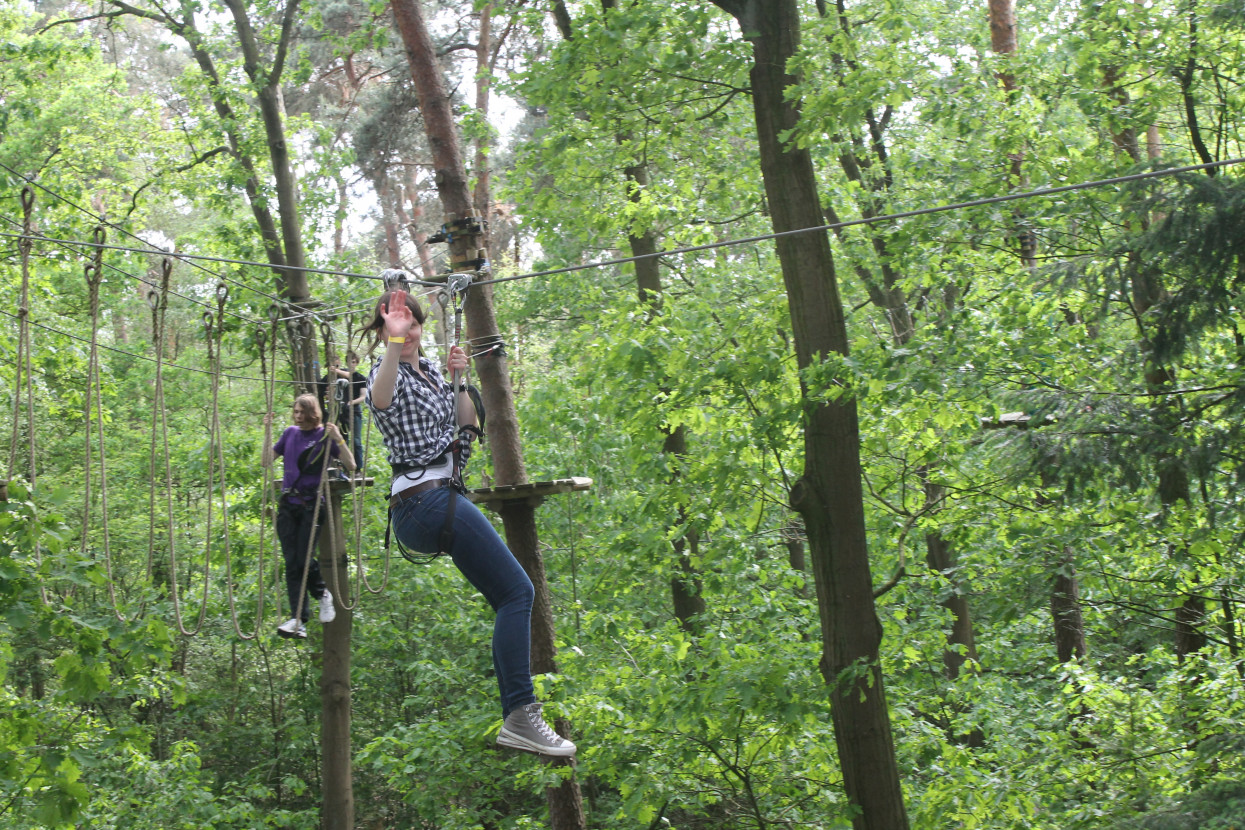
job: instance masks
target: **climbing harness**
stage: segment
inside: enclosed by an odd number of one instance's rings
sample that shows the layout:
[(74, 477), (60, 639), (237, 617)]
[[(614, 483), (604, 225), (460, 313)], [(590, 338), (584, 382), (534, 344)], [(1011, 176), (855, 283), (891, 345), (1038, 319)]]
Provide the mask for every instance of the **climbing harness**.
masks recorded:
[[(473, 395), (463, 372), (453, 369), (450, 380), (451, 396), (451, 424), (457, 433), (447, 449), (451, 462), (451, 477), (438, 482), (426, 481), (416, 485), (417, 492), (442, 486), (447, 487), (453, 492), (466, 498), (467, 490), (462, 480), (463, 454), (473, 438), (483, 438), (483, 431), (475, 425), (459, 425), (459, 392), (466, 390), (478, 407), (477, 413), (483, 414), (483, 404), (480, 400), (478, 391)], [(463, 302), (473, 279), (480, 272), (458, 272), (447, 275), (445, 286), (438, 298), (443, 308), (453, 305), (451, 341), (453, 346), (460, 346), (462, 341)], [(438, 552), (427, 554), (410, 551), (398, 540), (398, 550), (410, 562), (424, 564), (450, 552), (454, 542), (454, 521), (458, 499), (451, 494), (438, 540)], [(392, 509), (403, 500), (403, 493), (391, 498), (386, 531), (386, 549), (388, 549), (392, 525)], [(405, 285), (406, 281), (387, 271), (382, 274), (388, 290)], [(394, 476), (426, 469), (426, 465), (400, 465), (393, 465)]]

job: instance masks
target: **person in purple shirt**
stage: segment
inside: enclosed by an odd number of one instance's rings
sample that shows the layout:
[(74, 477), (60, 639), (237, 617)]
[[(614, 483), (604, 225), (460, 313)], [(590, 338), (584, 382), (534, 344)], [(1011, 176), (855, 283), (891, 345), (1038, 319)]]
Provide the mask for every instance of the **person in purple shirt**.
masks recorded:
[[(309, 618), (310, 596), (318, 601), (320, 623), (330, 623), (336, 616), (333, 598), (322, 578), (317, 558), (312, 555), (328, 507), (320, 497), (320, 485), (326, 450), (350, 471), (355, 469), (354, 457), (336, 424), (321, 425), (322, 415), (316, 394), (304, 394), (295, 399), (292, 410), (293, 425), (286, 428), (273, 446), (264, 448), (264, 464), (269, 465), (277, 454), (283, 458), (284, 471), (276, 521), (276, 531), (283, 553), (285, 575), (291, 618), (277, 628), (282, 637), (302, 639), (307, 637), (305, 624)], [(306, 571), (306, 587), (303, 593), (303, 572)], [(264, 421), (272, 422), (269, 414)]]

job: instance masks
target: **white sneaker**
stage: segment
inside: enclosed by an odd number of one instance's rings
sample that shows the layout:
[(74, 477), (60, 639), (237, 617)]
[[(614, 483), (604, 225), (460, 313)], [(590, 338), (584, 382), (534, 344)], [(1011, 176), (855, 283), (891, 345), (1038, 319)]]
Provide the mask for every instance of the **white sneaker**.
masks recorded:
[(504, 721), (496, 742), (498, 746), (513, 748), (551, 757), (573, 757), (576, 752), (575, 744), (555, 733), (542, 717), (542, 704), (537, 702), (522, 706), (512, 711)]
[(305, 624), (295, 618), (291, 618), (279, 626), (277, 630), (278, 635), (285, 638), (306, 639), (307, 633)]
[(333, 596), (329, 590), (325, 589), (323, 596), (319, 600), (319, 619), (322, 624), (326, 624), (331, 622), (335, 619), (336, 615)]

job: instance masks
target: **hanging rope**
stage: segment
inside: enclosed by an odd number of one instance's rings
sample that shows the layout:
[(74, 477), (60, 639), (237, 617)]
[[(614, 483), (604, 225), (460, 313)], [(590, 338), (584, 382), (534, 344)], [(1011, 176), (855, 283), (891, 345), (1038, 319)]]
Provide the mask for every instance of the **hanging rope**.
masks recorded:
[[(2, 483), (7, 499), (7, 483), (15, 477), (22, 397), (23, 381), (25, 385), (26, 426), (28, 435), (27, 482), (32, 497), (36, 486), (36, 448), (33, 385), (33, 372), (29, 314), (30, 255), (33, 247), (33, 211), (35, 200), (33, 190), (27, 186), (22, 189), (20, 199), (23, 211), (23, 234), (18, 243), (21, 266), (21, 280), (17, 350), (15, 364), (12, 430), (6, 480)], [(41, 542), (36, 536), (33, 552), (36, 569), (41, 571), (43, 551)], [(39, 589), (41, 603), (48, 605), (49, 599), (46, 587), (41, 582)]]
[[(273, 303), (268, 309), (269, 327), (267, 331), (261, 326), (256, 327), (256, 340), (261, 363), (261, 375), (265, 397), (264, 436), (262, 459), (262, 474), (259, 543), (261, 554), (261, 567), (257, 579), (261, 587), (258, 618), (263, 619), (263, 581), (262, 552), (266, 550), (265, 532), (275, 513), (272, 506), (273, 460), (267, 449), (273, 445), (272, 424), (275, 402), (277, 329), (280, 309)], [(274, 596), (279, 596), (282, 560), (279, 542), (274, 532), (273, 537), (274, 563)], [(270, 350), (266, 354), (265, 345)]]
[[(338, 380), (332, 367), (336, 364), (331, 325), (326, 320), (321, 322), (321, 332), (326, 370), (325, 381), (325, 401), (327, 410), (324, 414), (325, 450), (322, 468), (317, 509), (332, 496), (327, 473), (331, 456), (328, 432), (328, 424), (339, 424), (343, 401), (337, 395)], [(349, 591), (342, 591), (340, 573), (342, 569), (335, 560), (330, 568), (332, 585), (331, 590), (337, 603), (347, 610), (353, 611), (358, 600), (348, 601)], [(344, 552), (345, 546), (343, 538), (340, 547), (337, 543), (337, 528), (331, 508), (325, 518), (324, 529), (327, 534), (328, 545), (335, 558), (339, 550)], [(348, 479), (352, 498), (355, 490), (355, 478), (352, 474)], [(349, 408), (349, 392), (345, 404)]]
[[(352, 502), (353, 536), (356, 572), (355, 581), (355, 590), (356, 598), (353, 604), (346, 605), (343, 597), (343, 607), (353, 610), (358, 601), (358, 596), (365, 591), (374, 595), (382, 593), (387, 585), (390, 576), (391, 552), (387, 545), (384, 549), (383, 569), (380, 584), (374, 588), (369, 580), (362, 551), (363, 504), (364, 500), (355, 496), (355, 485), (352, 480)], [(359, 425), (363, 434), (359, 436), (352, 436), (363, 451), (362, 458), (356, 458), (356, 478), (361, 481), (366, 479), (364, 460), (371, 455), (371, 430), (372, 422), (370, 417), (363, 417)], [(347, 316), (346, 342), (348, 350), (360, 349), (362, 343), (355, 343), (354, 316)], [(352, 431), (355, 427), (353, 404), (348, 402)], [(350, 402), (354, 398), (353, 375), (350, 379)], [(369, 299), (365, 302), (370, 305), (373, 301)]]
[[(320, 473), (315, 502), (312, 514), (312, 529), (316, 527), (320, 518), (321, 506), (325, 503), (328, 492), (327, 470), (331, 454), (328, 442), (327, 422), (322, 420), (321, 427), (324, 431), (321, 437), (324, 443), (324, 449), (320, 463)], [(300, 620), (306, 597), (312, 555), (319, 535), (313, 532), (309, 535), (308, 546), (304, 556), (298, 599), (293, 617)], [(290, 333), (294, 349), (294, 360), (303, 353), (302, 346), (310, 343), (312, 328), (309, 314), (296, 321), (287, 321), (287, 328)], [(309, 367), (305, 367), (310, 383), (314, 384), (316, 380)], [(333, 524), (330, 515), (329, 525)]]
[[(84, 503), (81, 536), (81, 554), (86, 556), (88, 532), (91, 526), (92, 444), (92, 404), (94, 404), (94, 420), (99, 459), (101, 541), (110, 601), (116, 617), (123, 622), (127, 619), (121, 612), (116, 589), (116, 582), (111, 553), (108, 503), (107, 474), (101, 378), (98, 343), (100, 300), (99, 296), (103, 270), (103, 247), (95, 247), (92, 260), (84, 267), (84, 275), (87, 282), (91, 323), (90, 348), (88, 361), (87, 382), (84, 404), (85, 446), (85, 474)], [(102, 246), (107, 234), (103, 225), (97, 225), (93, 232), (93, 238), (97, 246)]]
[[(378, 586), (373, 587), (368, 578), (362, 553), (363, 499), (355, 498), (352, 505), (354, 524), (354, 549), (357, 574), (356, 578), (357, 592), (366, 591), (374, 595), (382, 593), (389, 582), (392, 561), (390, 548), (385, 545), (383, 549), (383, 568), (381, 580)], [(370, 455), (371, 417), (365, 417), (362, 444), (365, 459)], [(358, 468), (360, 479), (364, 476), (362, 465)]]
[[(203, 594), (197, 621), (192, 629), (187, 629), (182, 611), (178, 583), (176, 551), (175, 546), (170, 546), (170, 565), (176, 628), (184, 636), (193, 636), (201, 630), (205, 622), (210, 588), (211, 540), (215, 474), (215, 457), (213, 444), (217, 433), (216, 402), (219, 384), (219, 371), (212, 371), (213, 420), (209, 427), (208, 450), (208, 500), (205, 533), (206, 539), (203, 566)], [(214, 325), (214, 318), (211, 312), (205, 312), (202, 316), (207, 344), (209, 369), (219, 369), (214, 340), (218, 335), (218, 327)]]
[[(147, 300), (152, 313), (152, 337), (156, 363), (153, 395), (151, 437), (149, 448), (149, 527), (147, 571), (149, 580), (156, 581), (156, 544), (157, 458), (163, 458), (166, 540), (170, 571), (159, 575), (162, 586), (167, 590), (177, 580), (174, 556), (174, 516), (167, 416), (165, 405), (163, 370), (168, 300), (172, 268), (171, 259), (163, 258), (161, 262), (161, 281), (159, 291), (148, 291)], [(172, 591), (176, 607), (176, 589), (174, 584)]]
[(19, 427), (21, 410), (23, 381), (26, 389), (26, 418), (28, 434), (28, 458), (27, 481), (32, 491), (35, 483), (35, 427), (33, 405), (32, 368), (29, 314), (29, 286), (30, 280), (29, 265), (32, 246), (34, 193), (30, 187), (24, 187), (21, 192), (21, 202), (23, 210), (23, 234), (18, 243), (21, 265), (21, 284), (19, 306), (19, 325), (15, 366), (12, 424), (7, 480), (14, 479), (20, 431)]
[(243, 640), (255, 639), (263, 622), (262, 615), (264, 594), (263, 585), (263, 568), (264, 550), (260, 547), (257, 561), (258, 587), (257, 612), (254, 630), (249, 634), (242, 631), (238, 617), (234, 586), (232, 546), (230, 536), (227, 470), (219, 407), (219, 383), (223, 352), (222, 342), (225, 308), (229, 294), (228, 286), (222, 281), (216, 288), (217, 305), (215, 317), (210, 321), (208, 335), (208, 357), (213, 379), (212, 388), (211, 435), (209, 445), (209, 483), (208, 532), (204, 558), (210, 558), (211, 541), (210, 524), (212, 512), (212, 495), (215, 491), (213, 471), (219, 461), (219, 475), (222, 524), (222, 542), (224, 549), (226, 595), (232, 624), (236, 634)]

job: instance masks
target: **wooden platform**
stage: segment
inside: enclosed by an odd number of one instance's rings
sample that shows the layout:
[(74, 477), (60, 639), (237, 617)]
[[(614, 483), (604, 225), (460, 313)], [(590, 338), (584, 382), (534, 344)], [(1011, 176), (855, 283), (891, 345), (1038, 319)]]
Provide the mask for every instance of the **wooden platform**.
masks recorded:
[(593, 483), (592, 478), (582, 477), (533, 482), (517, 485), (507, 485), (469, 490), (468, 496), (473, 502), (489, 509), (497, 510), (506, 502), (523, 499), (534, 499), (533, 505), (539, 505), (546, 496), (569, 492), (590, 490)]
[(980, 422), (983, 429), (1005, 429), (1012, 428), (1025, 429), (1054, 423), (1054, 418), (1049, 415), (1036, 419), (1024, 412), (1001, 413), (996, 419), (981, 418)]
[[(539, 505), (546, 496), (577, 491), (586, 491), (591, 489), (593, 480), (583, 476), (545, 481), (531, 482), (519, 485), (510, 485), (472, 489), (468, 491), (468, 498), (474, 503), (491, 510), (498, 510), (503, 503), (523, 499), (534, 499), (533, 506)], [(348, 493), (351, 489), (351, 482), (339, 479), (330, 479), (329, 488), (335, 492)], [(375, 486), (376, 478), (369, 476), (365, 478), (355, 478), (353, 483), (354, 489)], [(281, 484), (280, 478), (271, 483), (279, 493)]]

